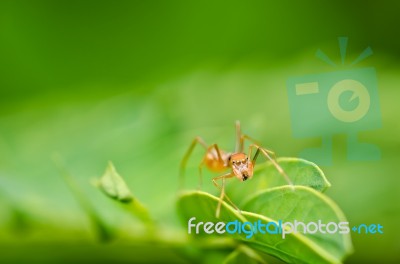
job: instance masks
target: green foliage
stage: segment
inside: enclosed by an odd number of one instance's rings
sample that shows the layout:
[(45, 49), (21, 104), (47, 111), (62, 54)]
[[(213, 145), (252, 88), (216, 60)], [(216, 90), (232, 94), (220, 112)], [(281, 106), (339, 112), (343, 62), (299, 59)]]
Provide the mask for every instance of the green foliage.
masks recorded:
[[(250, 186), (256, 186), (258, 191), (251, 191), (249, 185), (240, 190), (238, 186), (234, 193), (231, 185), (230, 193), (232, 197), (248, 197), (241, 201), (240, 213), (223, 201), (219, 220), (214, 216), (218, 204), (219, 198), (201, 191), (191, 191), (183, 193), (178, 200), (178, 208), (185, 225), (191, 217), (196, 217), (196, 222), (216, 222), (220, 221), (228, 222), (237, 220), (241, 222), (256, 222), (260, 220), (264, 223), (283, 221), (283, 222), (296, 220), (304, 223), (321, 221), (322, 223), (346, 221), (344, 215), (335, 203), (317, 190), (325, 190), (329, 185), (321, 170), (313, 164), (308, 161), (293, 159), (283, 159), (279, 162), (288, 172), (289, 176), (293, 176), (294, 183), (304, 185), (274, 187), (264, 189), (262, 175), (269, 175), (272, 167), (268, 164), (261, 167), (262, 172)], [(246, 239), (244, 234), (229, 235), (229, 237), (240, 241), (254, 250), (270, 254), (290, 263), (340, 263), (352, 250), (350, 235), (337, 233), (333, 234), (310, 234), (296, 233), (287, 235), (285, 239), (278, 235), (254, 234), (252, 238)], [(200, 233), (199, 236), (209, 236), (208, 234)], [(239, 195), (233, 195), (236, 191)]]
[[(219, 218), (214, 217), (219, 200), (218, 197), (206, 192), (189, 190), (179, 195), (177, 202), (178, 212), (185, 227), (179, 231), (174, 226), (160, 225), (150, 215), (148, 210), (136, 197), (133, 193), (139, 191), (147, 186), (132, 185), (132, 190), (126, 181), (129, 177), (123, 178), (117, 171), (113, 164), (109, 163), (103, 175), (94, 183), (104, 196), (111, 199), (114, 203), (108, 203), (115, 206), (105, 206), (105, 210), (127, 212), (139, 220), (142, 227), (140, 234), (129, 232), (126, 227), (110, 223), (99, 210), (99, 201), (94, 202), (93, 195), (88, 195), (72, 175), (65, 168), (60, 158), (55, 155), (55, 162), (69, 188), (91, 221), (91, 226), (101, 241), (117, 240), (121, 238), (122, 229), (125, 237), (129, 243), (147, 244), (150, 249), (155, 242), (160, 248), (174, 249), (191, 262), (194, 260), (206, 262), (219, 260), (228, 263), (264, 263), (264, 256), (268, 254), (289, 263), (341, 263), (352, 251), (350, 235), (338, 234), (287, 234), (285, 240), (279, 235), (254, 234), (251, 238), (247, 239), (244, 234), (223, 235), (222, 237), (202, 233), (197, 236), (187, 236), (185, 229), (189, 218), (196, 216), (196, 221), (211, 222), (225, 221), (255, 222), (259, 220), (265, 223), (287, 221), (315, 222), (320, 220), (324, 223), (346, 221), (344, 215), (335, 203), (322, 193), (331, 185), (321, 170), (311, 162), (295, 158), (279, 158), (278, 162), (295, 184), (294, 188), (287, 185), (283, 178), (270, 162), (261, 163), (257, 164), (254, 177), (246, 182), (239, 182), (235, 179), (228, 181), (227, 193), (240, 208), (240, 212), (225, 202), (222, 203), (221, 214)], [(182, 258), (169, 258), (182, 261)]]
[[(282, 186), (263, 191), (252, 196), (243, 206), (243, 210), (255, 213), (259, 215), (266, 216), (274, 221), (281, 220), (284, 222), (288, 221), (292, 222), (296, 220), (305, 223), (320, 221), (325, 224), (331, 222), (337, 223), (346, 221), (342, 212), (335, 203), (326, 196), (308, 187), (296, 186), (294, 192), (289, 186)], [(299, 244), (304, 243), (316, 254), (323, 257), (328, 262), (338, 262), (352, 252), (352, 248), (350, 235), (337, 233), (331, 234), (323, 234), (318, 232), (314, 234), (297, 235), (299, 240), (294, 244)], [(298, 250), (295, 245), (293, 255), (305, 262), (320, 262), (318, 261), (310, 261), (315, 257), (305, 254), (295, 255)], [(254, 214), (250, 214), (251, 218), (258, 217)], [(285, 243), (282, 242), (279, 246), (284, 247)], [(266, 239), (266, 236), (261, 237)]]
[(123, 179), (118, 173), (115, 168), (111, 161), (109, 163), (105, 172), (100, 179), (98, 183), (99, 188), (107, 195), (112, 198), (124, 203), (128, 203), (133, 200), (133, 196), (127, 185)]
[[(215, 213), (219, 202), (219, 198), (203, 191), (187, 191), (179, 195), (177, 203), (178, 210), (185, 226), (190, 218), (196, 217), (196, 222), (228, 222), (235, 221), (255, 223), (259, 221), (266, 223), (292, 222), (297, 221), (305, 223), (321, 221), (322, 225), (331, 222), (338, 223), (346, 220), (342, 212), (334, 202), (322, 193), (330, 185), (323, 173), (315, 164), (304, 160), (293, 158), (284, 158), (277, 160), (296, 185), (292, 186), (285, 185), (281, 176), (276, 172), (276, 168), (268, 162), (257, 167), (256, 175), (253, 179), (242, 184), (230, 184), (227, 191), (234, 201), (240, 200), (240, 211), (236, 210), (225, 202), (222, 202), (221, 213), (217, 219)], [(314, 234), (300, 232), (287, 234), (283, 239), (281, 234), (263, 234), (255, 232), (250, 238), (246, 238), (246, 234), (223, 234), (226, 238), (235, 240), (239, 245), (231, 254), (226, 257), (225, 263), (265, 263), (263, 259), (257, 252), (269, 254), (289, 263), (339, 263), (352, 252), (352, 246), (349, 234), (323, 234), (318, 232)], [(129, 204), (128, 210), (151, 227), (151, 231), (156, 235), (157, 226), (152, 222), (147, 210), (134, 196), (122, 177), (118, 173), (112, 163), (110, 162), (104, 174), (99, 180), (97, 185), (104, 194), (125, 206)], [(218, 239), (215, 234), (211, 235), (200, 232), (198, 238), (209, 239)]]
[[(399, 1), (379, 2), (363, 5), (360, 12), (360, 3), (347, 1), (316, 2), (246, 1), (200, 3), (192, 1), (84, 1), (1, 1), (0, 130), (0, 225), (1, 263), (44, 263), (43, 258), (49, 259), (49, 263), (89, 262), (131, 263), (156, 262), (181, 263), (185, 260), (164, 244), (152, 244), (144, 249), (145, 237), (140, 239), (142, 224), (130, 205), (108, 197), (87, 183), (94, 177), (101, 176), (107, 160), (112, 159), (136, 198), (148, 206), (153, 218), (163, 223), (165, 232), (179, 240), (184, 232), (172, 207), (178, 183), (177, 166), (194, 135), (202, 136), (209, 143), (217, 143), (227, 151), (232, 150), (234, 139), (232, 120), (242, 120), (244, 131), (281, 155), (295, 155), (307, 146), (320, 147), (321, 138), (293, 138), (289, 117), (286, 82), (289, 77), (352, 69), (351, 63), (365, 47), (370, 46), (376, 54), (355, 67), (376, 67), (383, 127), (375, 131), (360, 131), (360, 141), (375, 144), (382, 150), (382, 160), (372, 162), (347, 160), (346, 134), (333, 137), (334, 165), (323, 169), (333, 186), (328, 193), (341, 207), (352, 224), (382, 223), (387, 231), (384, 235), (353, 235), (357, 251), (349, 262), (399, 263), (400, 203), (400, 180), (397, 176), (400, 144), (399, 107), (400, 89), (396, 89), (399, 83), (400, 36), (397, 32)], [(245, 183), (229, 181), (229, 195), (242, 210), (249, 194), (285, 184), (272, 168), (267, 174), (260, 163), (255, 178)], [(91, 216), (120, 231), (115, 240), (122, 234), (130, 238), (125, 247), (113, 242), (90, 249), (93, 244), (93, 233), (97, 220), (87, 221), (88, 216), (82, 213), (82, 206), (96, 213)], [(48, 158), (55, 151), (62, 152), (75, 183), (68, 189)], [(198, 164), (204, 151), (198, 148), (188, 164), (187, 186), (197, 187)], [(350, 33), (346, 64), (341, 66), (336, 37), (345, 32)], [(336, 69), (315, 58), (317, 48), (325, 51), (337, 65)], [(204, 189), (213, 194), (217, 192), (209, 179), (210, 174), (204, 171)], [(198, 249), (212, 263), (218, 262), (209, 254)], [(263, 180), (266, 184), (250, 188), (257, 180)], [(71, 190), (80, 197), (77, 204), (71, 194)], [(224, 244), (231, 251), (237, 247)], [(194, 263), (197, 259), (193, 257), (187, 262)]]
[(263, 260), (261, 256), (257, 254), (257, 252), (246, 246), (242, 245), (241, 245), (234, 251), (229, 255), (227, 257), (224, 262), (224, 264), (241, 264), (245, 263), (252, 264), (256, 264), (260, 263), (262, 264), (266, 264), (267, 262)]
[(134, 197), (131, 191), (122, 177), (118, 173), (115, 168), (112, 162), (109, 163), (103, 175), (99, 180), (96, 185), (109, 197), (116, 200), (121, 203), (126, 209), (136, 216), (141, 220), (146, 223), (151, 223), (152, 220), (147, 209)]

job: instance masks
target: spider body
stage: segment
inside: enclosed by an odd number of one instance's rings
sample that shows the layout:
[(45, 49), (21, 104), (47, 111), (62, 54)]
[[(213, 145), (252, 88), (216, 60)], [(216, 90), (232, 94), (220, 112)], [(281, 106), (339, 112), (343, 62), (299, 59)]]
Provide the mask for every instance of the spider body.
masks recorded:
[[(205, 165), (210, 171), (217, 172), (222, 172), (226, 170), (229, 165), (229, 162), (230, 154), (220, 150), (218, 155), (216, 150), (213, 148), (208, 150), (203, 159), (204, 166)], [(220, 154), (220, 159), (219, 157)]]

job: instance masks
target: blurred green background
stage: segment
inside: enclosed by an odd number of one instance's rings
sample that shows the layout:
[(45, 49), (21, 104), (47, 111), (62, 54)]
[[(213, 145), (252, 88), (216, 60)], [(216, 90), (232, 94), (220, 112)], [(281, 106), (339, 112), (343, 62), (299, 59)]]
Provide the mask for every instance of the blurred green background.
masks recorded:
[[(340, 205), (351, 224), (379, 223), (384, 226), (384, 235), (353, 235), (355, 252), (346, 263), (375, 262), (400, 262), (400, 215), (398, 166), (400, 139), (399, 113), (400, 49), (399, 18), (400, 4), (393, 1), (298, 1), (234, 1), (226, 2), (204, 1), (0, 1), (0, 262), (69, 262), (77, 259), (83, 262), (188, 262), (173, 246), (147, 243), (145, 231), (135, 219), (123, 212), (90, 184), (91, 179), (102, 175), (108, 160), (112, 160), (135, 194), (149, 209), (164, 228), (166, 239), (182, 237), (185, 230), (177, 221), (175, 205), (179, 163), (193, 136), (200, 135), (209, 143), (217, 142), (226, 150), (234, 150), (234, 120), (241, 120), (244, 131), (281, 156), (296, 156), (302, 148), (318, 144), (319, 139), (296, 139), (292, 137), (285, 81), (292, 76), (336, 70), (314, 57), (318, 47), (336, 61), (341, 61), (336, 37), (349, 36), (348, 58), (351, 62), (367, 45), (372, 47), (374, 55), (358, 65), (376, 67), (383, 124), (380, 130), (361, 132), (362, 140), (379, 145), (383, 159), (373, 162), (350, 162), (346, 160), (346, 137), (342, 134), (334, 138), (334, 166), (322, 167), (333, 186), (327, 193)], [(117, 240), (104, 244), (98, 243), (86, 215), (74, 198), (51, 159), (55, 151), (63, 157), (68, 169), (105, 223), (118, 229)], [(189, 185), (196, 187), (198, 165), (202, 152), (197, 149), (188, 166)], [(218, 256), (211, 253), (202, 259), (218, 261)]]

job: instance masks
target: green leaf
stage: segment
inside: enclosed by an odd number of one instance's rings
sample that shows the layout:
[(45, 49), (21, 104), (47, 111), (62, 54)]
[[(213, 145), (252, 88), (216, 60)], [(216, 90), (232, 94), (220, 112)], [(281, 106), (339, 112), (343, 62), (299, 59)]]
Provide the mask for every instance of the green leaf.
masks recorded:
[(226, 264), (241, 264), (246, 263), (253, 264), (257, 264), (261, 263), (262, 264), (266, 264), (267, 262), (255, 251), (249, 247), (242, 245), (239, 246), (239, 247), (230, 254), (227, 257), (223, 263)]
[[(266, 216), (274, 221), (281, 220), (284, 222), (292, 222), (297, 221), (307, 224), (311, 222), (325, 224), (332, 222), (337, 224), (341, 222), (348, 222), (340, 209), (331, 199), (309, 187), (301, 186), (295, 186), (294, 190), (288, 186), (282, 186), (259, 192), (255, 194), (246, 201), (241, 209), (260, 215)], [(350, 233), (346, 234), (341, 234), (338, 232), (331, 234), (318, 232), (314, 234), (299, 234), (298, 237), (307, 244), (313, 247), (317, 253), (329, 260), (330, 258), (334, 262), (339, 262), (352, 252), (352, 247)], [(289, 242), (285, 239), (279, 246), (284, 246), (284, 242)], [(266, 238), (262, 237), (263, 241)]]
[(151, 224), (153, 221), (149, 214), (147, 208), (142, 205), (133, 195), (123, 178), (119, 175), (114, 166), (112, 162), (109, 162), (105, 172), (96, 184), (96, 186), (102, 190), (107, 196), (116, 200), (123, 204), (125, 209), (126, 209), (147, 224)]
[(127, 185), (123, 179), (118, 173), (115, 168), (112, 162), (109, 163), (103, 175), (100, 179), (98, 183), (99, 188), (107, 195), (112, 198), (124, 203), (128, 203), (133, 200), (133, 196)]
[[(184, 225), (187, 227), (188, 220), (193, 217), (196, 217), (196, 222), (217, 222), (222, 221), (226, 222), (238, 220), (244, 222), (247, 220), (239, 212), (224, 202), (222, 204), (221, 210), (219, 219), (215, 216), (219, 198), (216, 197), (208, 193), (200, 191), (184, 191), (179, 197), (177, 203), (177, 207)], [(240, 235), (232, 235), (231, 238), (235, 238), (240, 239)], [(202, 236), (210, 236), (202, 232), (197, 235)]]
[[(270, 208), (270, 203), (268, 202), (273, 200), (276, 204), (274, 208), (276, 212), (270, 212), (275, 218), (260, 214), (241, 211), (240, 213), (226, 203), (222, 203), (221, 213), (219, 219), (215, 219), (215, 211), (219, 200), (220, 199), (207, 193), (198, 191), (188, 192), (181, 195), (178, 201), (178, 208), (186, 227), (190, 218), (196, 217), (195, 222), (228, 222), (237, 220), (242, 223), (247, 222), (257, 222), (258, 220), (266, 224), (271, 222), (278, 223), (278, 220), (286, 220), (288, 216), (297, 217), (296, 220), (308, 220), (315, 216), (326, 222), (332, 221), (337, 222), (344, 221), (344, 217), (342, 213), (333, 202), (320, 193), (310, 188), (301, 186), (295, 186), (294, 189), (287, 187), (282, 187), (276, 188), (269, 192), (264, 192), (249, 199), (246, 204), (245, 210), (262, 211)], [(331, 235), (311, 237), (300, 233), (287, 234), (284, 240), (280, 234), (255, 234), (250, 238), (246, 238), (246, 234), (228, 234), (226, 233), (222, 235), (241, 241), (256, 250), (270, 254), (290, 263), (339, 263), (352, 249), (349, 235)], [(198, 235), (199, 236), (213, 236), (203, 232)], [(197, 236), (197, 234), (191, 234), (191, 236)], [(291, 213), (293, 210), (296, 214)]]
[[(240, 201), (244, 200), (248, 194), (274, 187), (280, 186), (288, 184), (282, 176), (273, 165), (271, 162), (265, 162), (260, 164), (256, 164), (253, 178), (244, 182), (240, 182), (233, 180), (227, 182), (226, 192), (231, 199), (240, 205)], [(321, 169), (315, 164), (307, 160), (296, 158), (278, 158), (277, 161), (292, 181), (294, 185), (308, 186), (318, 191), (323, 192), (331, 186)]]

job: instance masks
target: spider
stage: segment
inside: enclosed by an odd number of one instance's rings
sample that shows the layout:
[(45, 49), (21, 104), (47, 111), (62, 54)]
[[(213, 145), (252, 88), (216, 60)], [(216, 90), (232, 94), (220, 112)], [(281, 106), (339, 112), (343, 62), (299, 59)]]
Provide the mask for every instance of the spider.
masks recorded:
[[(252, 178), (255, 164), (258, 156), (261, 153), (269, 160), (281, 175), (282, 175), (289, 185), (293, 186), (292, 182), (276, 160), (274, 152), (262, 147), (253, 139), (246, 135), (241, 133), (240, 122), (236, 120), (236, 142), (235, 151), (231, 153), (220, 149), (217, 144), (207, 145), (201, 137), (196, 137), (192, 142), (182, 160), (180, 167), (180, 178), (181, 188), (183, 185), (185, 168), (188, 160), (197, 144), (200, 144), (206, 151), (204, 156), (199, 166), (199, 188), (201, 188), (202, 182), (202, 170), (205, 165), (210, 171), (217, 172), (222, 172), (230, 169), (229, 172), (213, 178), (212, 179), (213, 184), (221, 191), (219, 201), (216, 212), (216, 217), (219, 218), (222, 202), (224, 198), (237, 210), (240, 212), (239, 208), (237, 207), (225, 193), (225, 179), (236, 177), (242, 182)], [(249, 145), (248, 154), (244, 154), (244, 143), (247, 139), (251, 144)], [(256, 152), (251, 160), (252, 152), (256, 148)], [(217, 184), (220, 179), (222, 184)]]

